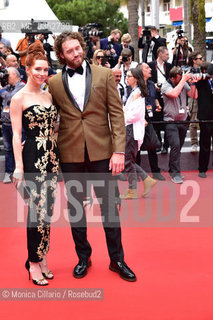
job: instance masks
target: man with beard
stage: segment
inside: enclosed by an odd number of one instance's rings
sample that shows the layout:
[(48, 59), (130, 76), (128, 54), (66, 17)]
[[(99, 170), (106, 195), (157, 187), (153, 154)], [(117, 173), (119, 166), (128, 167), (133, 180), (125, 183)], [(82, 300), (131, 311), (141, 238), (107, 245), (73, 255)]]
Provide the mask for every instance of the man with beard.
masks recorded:
[[(60, 115), (60, 124), (58, 136), (58, 144), (62, 171), (66, 183), (68, 198), (68, 205), (74, 242), (79, 261), (73, 272), (74, 278), (83, 278), (92, 262), (90, 258), (92, 250), (87, 238), (86, 218), (83, 203), (86, 196), (85, 185), (92, 181), (94, 191), (100, 203), (102, 218), (110, 260), (109, 268), (120, 275), (126, 281), (136, 281), (135, 275), (124, 261), (124, 255), (121, 240), (121, 231), (118, 211), (116, 205), (115, 194), (112, 190), (112, 178), (110, 171), (115, 175), (120, 173), (124, 168), (125, 136), (125, 129), (123, 111), (111, 69), (88, 64), (84, 58), (85, 43), (79, 32), (64, 32), (55, 39), (55, 51), (60, 63), (64, 65), (63, 71), (49, 79), (49, 87), (53, 97), (54, 103), (58, 106)], [(71, 186), (75, 179), (78, 183), (78, 190)], [(74, 205), (77, 199), (78, 210)], [(109, 126), (109, 119), (111, 128)]]

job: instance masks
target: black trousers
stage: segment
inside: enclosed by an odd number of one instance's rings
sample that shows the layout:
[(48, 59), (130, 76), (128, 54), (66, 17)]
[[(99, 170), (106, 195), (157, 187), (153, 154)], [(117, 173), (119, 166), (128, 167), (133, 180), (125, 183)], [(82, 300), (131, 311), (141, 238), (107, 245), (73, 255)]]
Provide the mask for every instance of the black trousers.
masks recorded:
[(213, 123), (200, 123), (200, 140), (199, 144), (200, 144), (199, 163), (199, 168), (198, 168), (200, 172), (206, 172), (208, 169), (209, 160), (210, 156), (211, 142), (211, 138), (213, 134)]
[(100, 207), (101, 209), (102, 221), (105, 233), (109, 256), (113, 261), (123, 261), (124, 257), (123, 249), (121, 241), (121, 232), (119, 215), (115, 199), (117, 183), (115, 179), (109, 171), (109, 159), (90, 162), (86, 149), (85, 156), (85, 161), (82, 163), (61, 163), (61, 167), (66, 185), (69, 215), (71, 225), (72, 235), (74, 240), (76, 252), (79, 259), (86, 262), (90, 256), (92, 251), (89, 241), (87, 239), (87, 225), (85, 211), (83, 206), (83, 202), (88, 195), (88, 186), (92, 180), (93, 189), (99, 201)]
[[(152, 173), (160, 173), (160, 168), (158, 166), (158, 156), (156, 150), (157, 149), (147, 150), (148, 155), (149, 163), (151, 170)], [(141, 151), (140, 149), (137, 153), (136, 160), (136, 164), (140, 166), (141, 162), (141, 158), (140, 151)]]
[(187, 130), (187, 125), (185, 124), (167, 124), (165, 125), (167, 138), (171, 149), (170, 152), (169, 165), (169, 169), (170, 175), (175, 176), (175, 175), (180, 173), (180, 163), (181, 149), (184, 143)]

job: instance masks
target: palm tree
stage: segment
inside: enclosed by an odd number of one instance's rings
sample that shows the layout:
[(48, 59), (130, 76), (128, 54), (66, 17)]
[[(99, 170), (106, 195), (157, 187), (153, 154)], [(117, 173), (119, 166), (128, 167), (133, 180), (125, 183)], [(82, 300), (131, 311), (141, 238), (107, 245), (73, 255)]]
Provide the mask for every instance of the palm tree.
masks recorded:
[(206, 24), (205, 15), (205, 0), (190, 0), (191, 15), (192, 23), (193, 21), (194, 33), (194, 41), (193, 45), (195, 51), (199, 51), (204, 58), (206, 57), (206, 41), (205, 22)]
[(137, 61), (139, 61), (138, 44), (138, 0), (130, 0), (132, 1), (128, 1), (128, 31), (131, 35), (132, 39), (132, 44), (135, 50), (135, 56), (134, 60)]

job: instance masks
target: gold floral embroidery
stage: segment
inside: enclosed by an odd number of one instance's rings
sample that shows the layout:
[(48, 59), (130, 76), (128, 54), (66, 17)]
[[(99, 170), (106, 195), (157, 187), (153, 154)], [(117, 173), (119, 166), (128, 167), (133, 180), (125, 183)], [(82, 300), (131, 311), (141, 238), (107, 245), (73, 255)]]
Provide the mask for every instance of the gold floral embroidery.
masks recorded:
[[(54, 105), (52, 105), (48, 108), (41, 105), (35, 105), (25, 111), (24, 116), (28, 121), (29, 134), (35, 137), (36, 147), (39, 155), (34, 165), (38, 172), (35, 177), (38, 190), (32, 189), (31, 193), (33, 197), (33, 201), (36, 202), (36, 213), (38, 221), (37, 230), (39, 232), (41, 241), (40, 242), (37, 249), (37, 254), (40, 260), (43, 256), (43, 255), (47, 253), (49, 249), (50, 226), (46, 218), (50, 219), (49, 216), (51, 217), (54, 205), (54, 201), (56, 196), (57, 182), (57, 177), (59, 170), (59, 161), (56, 152), (57, 145), (54, 133), (54, 129), (57, 118), (57, 111)], [(47, 178), (49, 178), (49, 174), (51, 174), (51, 180), (47, 182)], [(48, 202), (48, 198), (52, 198), (49, 204)]]

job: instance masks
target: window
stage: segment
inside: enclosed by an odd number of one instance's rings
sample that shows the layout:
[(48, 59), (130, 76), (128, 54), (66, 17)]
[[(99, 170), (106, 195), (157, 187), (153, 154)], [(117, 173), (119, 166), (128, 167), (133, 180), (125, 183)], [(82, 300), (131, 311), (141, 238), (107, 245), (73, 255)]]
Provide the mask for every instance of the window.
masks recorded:
[(163, 11), (169, 11), (170, 7), (170, 0), (163, 0)]
[(151, 0), (146, 0), (145, 6), (146, 8), (146, 12), (151, 12)]

